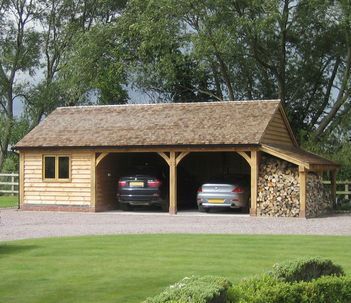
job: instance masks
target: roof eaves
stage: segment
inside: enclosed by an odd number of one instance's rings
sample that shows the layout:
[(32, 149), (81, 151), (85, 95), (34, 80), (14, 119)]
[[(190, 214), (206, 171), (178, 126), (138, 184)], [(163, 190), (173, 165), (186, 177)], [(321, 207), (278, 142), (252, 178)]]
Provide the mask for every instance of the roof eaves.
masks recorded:
[(52, 146), (15, 146), (14, 149), (17, 150), (26, 150), (51, 149), (66, 149), (89, 150), (114, 150), (118, 151), (131, 150), (139, 150), (158, 149), (163, 151), (167, 151), (167, 149), (176, 149), (179, 151), (190, 149), (198, 150), (202, 150), (206, 153), (206, 149), (222, 149), (235, 150), (236, 147), (241, 149), (246, 148), (254, 148), (259, 149), (260, 145), (259, 143), (254, 143), (252, 144), (192, 144), (164, 145), (135, 145), (113, 146)]
[(292, 163), (297, 165), (305, 167), (306, 169), (310, 169), (310, 167), (309, 163), (305, 162), (293, 157), (286, 154), (281, 151), (279, 151), (266, 144), (262, 144), (260, 150), (274, 156)]

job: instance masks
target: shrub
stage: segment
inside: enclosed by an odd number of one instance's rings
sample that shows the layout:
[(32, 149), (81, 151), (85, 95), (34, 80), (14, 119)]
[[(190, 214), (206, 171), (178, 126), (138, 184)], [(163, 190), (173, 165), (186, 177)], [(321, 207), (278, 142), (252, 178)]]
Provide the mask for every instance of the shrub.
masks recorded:
[(351, 303), (351, 278), (349, 277), (325, 276), (309, 282), (297, 282), (289, 283), (278, 280), (271, 276), (267, 275), (257, 278), (244, 280), (228, 291), (228, 302), (235, 303), (292, 303)]
[(245, 303), (278, 303), (282, 302), (293, 303), (302, 302), (302, 297), (301, 291), (296, 291), (292, 289), (291, 285), (284, 282), (278, 280), (273, 277), (268, 275), (265, 275), (257, 278), (247, 279), (243, 280), (230, 290), (228, 292), (228, 301), (232, 303), (238, 303), (236, 302)]
[(183, 279), (177, 283), (168, 287), (162, 292), (158, 295), (152, 298), (148, 298), (144, 303), (223, 303), (227, 302), (227, 290), (231, 287), (231, 283), (224, 278), (209, 276), (200, 277), (192, 276), (192, 277)]
[(328, 276), (332, 275), (341, 276), (345, 274), (341, 266), (334, 264), (331, 260), (327, 259), (320, 258), (314, 257), (316, 258), (304, 258), (286, 262), (285, 263), (275, 264), (272, 271), (269, 274), (278, 279), (285, 282), (308, 281), (318, 278), (322, 276)]

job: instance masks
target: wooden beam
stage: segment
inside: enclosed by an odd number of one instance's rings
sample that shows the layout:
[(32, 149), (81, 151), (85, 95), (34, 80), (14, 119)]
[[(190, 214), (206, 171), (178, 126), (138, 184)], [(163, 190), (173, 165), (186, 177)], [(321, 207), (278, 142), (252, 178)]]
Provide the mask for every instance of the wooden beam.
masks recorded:
[(191, 152), (182, 152), (177, 156), (176, 161), (176, 166), (178, 166), (178, 164)]
[(44, 153), (53, 152), (56, 154), (79, 151), (81, 153), (89, 153), (93, 152), (98, 153), (126, 153), (131, 152), (135, 153), (158, 152), (170, 151), (179, 152), (229, 152), (244, 151), (259, 150), (260, 147), (258, 145), (246, 146), (213, 146), (210, 145), (206, 146), (179, 146), (181, 147), (173, 146), (145, 147), (142, 146), (138, 147), (63, 147), (33, 148), (21, 149), (21, 151), (29, 150), (33, 153), (37, 153), (40, 154)]
[(304, 218), (306, 217), (306, 210), (307, 190), (307, 182), (308, 172), (304, 166), (299, 166), (299, 176), (300, 196), (300, 208), (299, 217)]
[(248, 163), (251, 167), (251, 160), (250, 156), (245, 152), (239, 151), (236, 153), (238, 154), (244, 158)]
[(340, 168), (340, 165), (336, 164), (335, 165), (331, 164), (310, 164), (309, 170), (312, 171), (317, 172), (332, 171)]
[[(110, 153), (104, 152), (102, 153), (96, 158), (96, 162), (95, 166), (99, 166), (97, 165)], [(95, 153), (94, 154), (95, 156)]]
[(261, 145), (263, 146), (259, 149), (262, 151), (269, 154), (274, 156), (292, 163), (297, 165), (299, 166), (303, 166), (307, 169), (309, 169), (309, 164), (307, 163), (294, 158), (276, 150), (265, 145)]
[(177, 212), (177, 174), (176, 157), (176, 153), (174, 152), (170, 152), (169, 162), (169, 166), (170, 180), (169, 187), (170, 196), (169, 194), (170, 199), (169, 212), (171, 214), (176, 214)]
[(331, 189), (331, 195), (333, 206), (333, 208), (336, 204), (336, 184), (337, 186), (336, 179), (336, 170), (332, 170), (330, 173)]
[(19, 205), (22, 209), (22, 205), (24, 204), (24, 175), (25, 171), (24, 168), (25, 154), (24, 152), (20, 152), (19, 174)]
[(158, 152), (159, 155), (165, 160), (168, 165), (170, 165), (170, 157), (168, 156), (163, 152)]
[[(95, 209), (96, 203), (96, 165), (97, 167), (96, 160), (96, 154), (94, 153), (92, 153), (91, 158), (91, 172), (90, 170), (91, 178), (91, 185), (90, 196), (91, 194), (90, 203), (90, 207), (94, 209)], [(101, 156), (100, 154), (99, 158)], [(102, 160), (101, 158), (100, 162)]]
[(257, 203), (258, 183), (259, 163), (259, 152), (255, 151), (251, 151), (251, 156), (250, 160), (251, 164), (251, 196), (250, 215), (252, 216), (256, 216), (257, 214)]

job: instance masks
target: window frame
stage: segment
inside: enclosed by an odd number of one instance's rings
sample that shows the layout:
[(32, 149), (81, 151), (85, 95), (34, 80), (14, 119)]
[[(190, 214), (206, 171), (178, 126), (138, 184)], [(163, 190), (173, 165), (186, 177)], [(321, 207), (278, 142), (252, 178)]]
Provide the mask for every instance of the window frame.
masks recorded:
[[(71, 166), (71, 155), (67, 154), (46, 154), (42, 156), (42, 178), (43, 182), (54, 182), (67, 183), (72, 181), (72, 177), (71, 172), (72, 171)], [(55, 158), (55, 178), (45, 178), (45, 159), (47, 158), (50, 157)], [(68, 170), (69, 178), (59, 178), (59, 158), (62, 157), (67, 157), (68, 159)]]

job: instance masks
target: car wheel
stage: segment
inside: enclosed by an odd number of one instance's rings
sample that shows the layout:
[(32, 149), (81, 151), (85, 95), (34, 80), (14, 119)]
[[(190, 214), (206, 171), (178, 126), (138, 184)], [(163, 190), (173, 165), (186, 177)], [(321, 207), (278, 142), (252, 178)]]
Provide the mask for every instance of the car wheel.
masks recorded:
[(120, 209), (124, 211), (128, 211), (132, 210), (132, 208), (129, 204), (125, 203), (120, 203)]
[(200, 212), (205, 212), (207, 213), (211, 210), (208, 208), (206, 208), (201, 205), (198, 205), (198, 208)]

